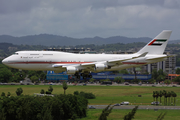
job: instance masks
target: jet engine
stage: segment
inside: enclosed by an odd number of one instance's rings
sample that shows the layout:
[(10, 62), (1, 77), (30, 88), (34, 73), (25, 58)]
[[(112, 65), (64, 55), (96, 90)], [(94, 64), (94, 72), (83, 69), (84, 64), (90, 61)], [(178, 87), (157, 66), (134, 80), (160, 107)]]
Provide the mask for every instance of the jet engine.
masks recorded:
[(75, 67), (70, 66), (66, 67), (67, 74), (74, 74), (79, 70)]
[(98, 71), (102, 71), (108, 68), (108, 66), (104, 64), (95, 64), (95, 70)]

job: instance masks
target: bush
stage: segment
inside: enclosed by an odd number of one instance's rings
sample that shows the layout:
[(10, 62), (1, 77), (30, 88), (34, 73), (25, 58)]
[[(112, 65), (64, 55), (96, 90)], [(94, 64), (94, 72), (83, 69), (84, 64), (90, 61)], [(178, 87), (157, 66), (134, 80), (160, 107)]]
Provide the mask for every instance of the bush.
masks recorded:
[(74, 95), (79, 95), (79, 91), (74, 91)]
[(1, 96), (5, 96), (5, 94), (6, 93), (2, 92)]
[(45, 93), (44, 89), (41, 89), (41, 92), (39, 93), (44, 94)]
[(17, 96), (20, 96), (23, 92), (22, 88), (17, 88), (16, 92)]
[(46, 91), (46, 94), (51, 94), (51, 91)]
[(95, 95), (92, 93), (86, 93), (82, 91), (79, 93), (77, 90), (76, 92), (75, 90), (74, 95), (79, 95), (88, 99), (95, 99)]
[(8, 92), (7, 96), (10, 96), (11, 94), (12, 93)]
[(49, 86), (48, 91), (52, 92), (53, 91), (53, 87), (51, 86)]
[(69, 95), (59, 95), (52, 97), (46, 97), (48, 96), (42, 97), (35, 97), (27, 95), (25, 97), (24, 95), (15, 97), (14, 96), (10, 97), (5, 97), (0, 103), (1, 108), (0, 111), (0, 119), (3, 120), (46, 120), (44, 119), (51, 120), (57, 120), (74, 119), (79, 118), (86, 117), (87, 113), (87, 107), (88, 103), (87, 99), (84, 98), (80, 96), (74, 95)]

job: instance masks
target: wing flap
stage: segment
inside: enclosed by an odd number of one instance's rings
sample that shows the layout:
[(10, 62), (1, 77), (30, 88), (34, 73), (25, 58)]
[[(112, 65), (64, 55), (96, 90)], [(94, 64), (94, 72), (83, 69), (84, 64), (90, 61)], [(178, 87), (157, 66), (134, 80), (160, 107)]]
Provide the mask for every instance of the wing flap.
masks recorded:
[(119, 59), (107, 61), (107, 65), (112, 66), (124, 64), (122, 62), (129, 60), (135, 59), (139, 58), (144, 57), (149, 53), (147, 52), (145, 52), (139, 55), (134, 57), (130, 57), (125, 59)]

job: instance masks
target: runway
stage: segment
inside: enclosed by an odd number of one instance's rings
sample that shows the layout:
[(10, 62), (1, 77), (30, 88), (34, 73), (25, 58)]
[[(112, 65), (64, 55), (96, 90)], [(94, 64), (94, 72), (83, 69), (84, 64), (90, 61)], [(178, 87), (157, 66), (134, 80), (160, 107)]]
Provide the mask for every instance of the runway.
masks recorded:
[[(138, 109), (147, 109), (145, 110), (154, 109), (156, 111), (159, 109), (174, 110), (180, 110), (180, 106), (157, 106), (151, 105), (153, 106), (149, 105), (139, 105)], [(114, 106), (113, 110), (114, 109), (132, 109), (136, 106), (134, 105), (122, 105), (120, 106)], [(90, 105), (88, 106), (93, 106), (97, 109), (103, 109), (108, 106), (106, 105)]]

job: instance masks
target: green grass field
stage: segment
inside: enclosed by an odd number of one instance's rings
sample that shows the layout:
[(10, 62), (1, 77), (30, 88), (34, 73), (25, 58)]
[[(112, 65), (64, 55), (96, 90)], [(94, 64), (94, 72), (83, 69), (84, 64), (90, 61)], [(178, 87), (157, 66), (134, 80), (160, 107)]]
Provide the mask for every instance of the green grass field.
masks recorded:
[[(176, 101), (176, 105), (180, 106), (180, 88), (176, 87), (160, 87), (140, 86), (68, 86), (68, 88), (66, 91), (67, 94), (73, 94), (74, 91), (81, 91), (94, 93), (96, 95), (96, 99), (88, 100), (90, 105), (107, 105), (111, 103), (113, 104), (115, 103), (119, 103), (123, 101), (129, 101), (130, 103), (139, 105), (144, 104), (150, 105), (150, 104), (153, 100), (153, 99), (152, 95), (153, 91), (158, 91), (163, 90), (170, 91), (174, 91), (177, 95)], [(179, 120), (180, 118), (180, 110), (160, 110), (156, 111), (152, 110), (138, 110), (135, 116), (135, 120), (156, 120), (158, 116), (161, 112), (167, 112), (167, 114), (163, 120), (168, 120), (172, 119), (175, 120)], [(23, 94), (26, 95), (32, 95), (35, 93), (40, 93), (41, 89), (43, 89), (47, 91), (49, 87), (49, 85), (0, 85), (0, 93), (3, 92), (7, 93), (10, 92), (12, 96), (16, 96), (15, 90), (20, 87), (23, 89)], [(108, 120), (116, 120), (123, 119), (124, 115), (131, 111), (132, 110), (121, 110), (113, 109), (112, 113), (109, 115)], [(90, 109), (86, 118), (82, 118), (81, 120), (87, 120), (85, 119), (92, 120), (97, 120), (102, 111), (101, 109)], [(62, 85), (53, 85), (53, 94), (62, 94), (64, 93)], [(138, 97), (138, 95), (142, 95), (142, 97)]]
[[(119, 103), (123, 101), (128, 101), (133, 104), (141, 105), (141, 104), (145, 105), (149, 105), (153, 100), (153, 99), (152, 95), (153, 91), (161, 91), (159, 90), (173, 91), (177, 94), (176, 103), (176, 105), (180, 106), (180, 88), (176, 87), (162, 87), (134, 86), (71, 86), (69, 85), (67, 90), (66, 91), (67, 94), (73, 94), (74, 91), (79, 91), (90, 92), (96, 95), (96, 99), (89, 100), (89, 104), (92, 105), (107, 105), (111, 103)], [(3, 92), (7, 93), (10, 92), (12, 96), (17, 94), (15, 92), (18, 87), (22, 87), (24, 96), (25, 95), (32, 95), (35, 93), (40, 93), (41, 89), (43, 89), (46, 91), (48, 90), (49, 86), (47, 85), (1, 85), (0, 88), (0, 93)], [(62, 94), (64, 93), (62, 85), (53, 85), (53, 89), (54, 89), (52, 94)], [(142, 97), (138, 97), (138, 95), (142, 95)], [(164, 99), (163, 97), (162, 100)]]

